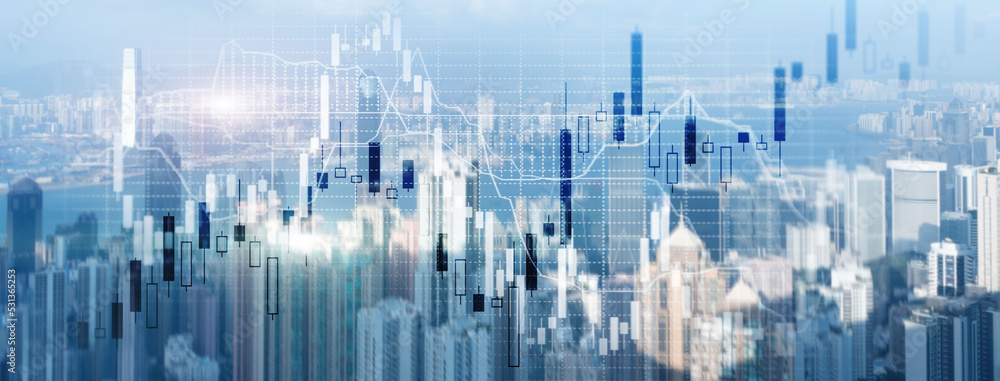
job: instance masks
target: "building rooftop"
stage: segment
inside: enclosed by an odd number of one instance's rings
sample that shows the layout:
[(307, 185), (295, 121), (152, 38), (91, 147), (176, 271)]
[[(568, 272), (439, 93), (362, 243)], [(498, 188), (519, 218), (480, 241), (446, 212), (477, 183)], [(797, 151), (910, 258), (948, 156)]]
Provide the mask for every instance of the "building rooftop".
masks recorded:
[(41, 189), (37, 182), (29, 178), (25, 177), (18, 181), (12, 185), (10, 193), (40, 193)]
[(942, 162), (925, 161), (915, 160), (890, 160), (886, 162), (886, 167), (894, 170), (909, 171), (929, 172), (933, 171), (943, 171), (947, 170), (947, 164)]

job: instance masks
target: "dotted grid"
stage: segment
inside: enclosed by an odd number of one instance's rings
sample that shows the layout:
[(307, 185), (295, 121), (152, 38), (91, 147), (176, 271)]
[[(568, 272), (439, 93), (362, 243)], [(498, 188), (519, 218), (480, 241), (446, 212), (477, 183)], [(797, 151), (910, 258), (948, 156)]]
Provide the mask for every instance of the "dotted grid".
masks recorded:
[[(247, 195), (247, 186), (266, 179), (269, 189), (279, 188), (280, 209), (299, 205), (298, 155), (308, 153), (308, 183), (314, 187), (312, 232), (319, 237), (307, 247), (291, 241), (280, 220), (264, 211), (243, 217), (256, 220), (247, 234), (264, 242), (264, 256), (278, 256), (283, 266), (279, 281), (243, 268), (246, 246), (230, 244), (232, 252), (220, 257), (211, 249), (201, 277), (214, 285), (211, 292), (256, 298), (258, 302), (236, 308), (245, 313), (268, 309), (261, 287), (279, 283), (279, 317), (295, 321), (264, 328), (236, 317), (234, 323), (272, 334), (303, 323), (332, 337), (348, 328), (333, 328), (314, 322), (313, 312), (345, 321), (345, 316), (389, 296), (418, 297), (438, 274), (429, 270), (433, 260), (417, 227), (406, 224), (416, 219), (418, 194), (431, 182), (433, 127), (442, 126), (446, 163), (468, 172), (474, 159), (480, 164), (475, 211), (494, 211), (503, 228), (497, 229), (496, 268), (500, 270), (505, 247), (514, 245), (517, 274), (523, 274), (524, 233), (540, 234), (542, 221), (561, 221), (558, 204), (559, 133), (564, 120), (583, 115), (591, 120), (590, 153), (573, 152), (574, 212), (574, 239), (585, 259), (576, 271), (604, 274), (598, 291), (578, 280), (572, 281), (569, 319), (589, 319), (579, 294), (602, 297), (600, 326), (582, 327), (588, 342), (552, 344), (554, 330), (548, 330), (548, 346), (522, 344), (521, 359), (550, 366), (584, 376), (600, 339), (609, 337), (609, 314), (625, 317), (639, 286), (603, 287), (616, 282), (612, 273), (638, 267), (638, 238), (651, 236), (649, 211), (663, 203), (661, 196), (647, 196), (643, 188), (672, 195), (670, 221), (675, 225), (682, 214), (719, 259), (731, 248), (746, 256), (781, 255), (780, 227), (775, 224), (786, 195), (776, 167), (768, 113), (752, 111), (773, 101), (770, 66), (737, 64), (740, 56), (795, 57), (791, 52), (776, 51), (768, 39), (763, 53), (751, 47), (763, 41), (740, 38), (738, 31), (722, 37), (723, 49), (724, 64), (671, 65), (672, 52), (659, 47), (687, 41), (688, 28), (668, 24), (644, 26), (644, 109), (661, 111), (662, 155), (684, 152), (681, 131), (687, 103), (693, 103), (699, 130), (697, 145), (699, 165), (682, 167), (682, 184), (667, 184), (666, 161), (656, 170), (647, 167), (647, 118), (626, 117), (626, 142), (612, 141), (612, 91), (628, 92), (628, 26), (611, 22), (601, 25), (599, 38), (575, 37), (579, 27), (566, 24), (554, 37), (538, 38), (517, 28), (483, 25), (403, 24), (403, 48), (413, 50), (413, 73), (433, 82), (432, 113), (423, 113), (421, 96), (401, 79), (401, 52), (392, 51), (391, 39), (382, 41), (382, 52), (372, 53), (356, 46), (371, 30), (353, 25), (328, 26), (314, 11), (306, 25), (263, 25), (230, 23), (221, 28), (185, 23), (187, 50), (157, 50), (154, 39), (144, 51), (144, 63), (163, 71), (162, 88), (146, 88), (145, 119), (155, 133), (173, 134), (181, 170), (145, 163), (147, 174), (176, 172), (178, 179), (154, 181), (151, 185), (175, 186), (181, 200), (205, 201), (213, 186), (219, 194), (211, 234), (228, 235), (252, 196), (267, 204), (267, 194)], [(535, 340), (554, 312), (557, 237), (539, 239), (540, 288), (529, 295), (524, 339)], [(789, 144), (802, 148), (783, 153), (785, 163), (813, 162), (842, 147), (815, 140), (816, 133), (842, 133), (836, 117), (815, 113), (796, 120), (789, 110)], [(321, 142), (323, 155), (310, 149), (310, 139), (319, 135), (319, 77), (330, 75), (331, 139)], [(382, 142), (382, 184), (377, 195), (368, 194), (364, 133)], [(359, 115), (359, 78), (365, 69), (376, 73), (381, 115)], [(643, 353), (624, 334), (620, 341), (631, 346), (601, 362), (615, 371), (643, 367)], [(821, 107), (829, 94), (789, 84), (789, 104)], [(336, 30), (350, 47), (341, 57), (347, 64), (333, 69), (327, 62), (329, 32)], [(105, 219), (122, 212), (117, 196), (105, 186), (102, 201), (71, 199), (89, 207), (102, 203)], [(734, 176), (746, 183), (719, 184), (722, 146), (732, 147)], [(401, 159), (417, 161), (417, 190), (401, 190)], [(237, 174), (243, 186), (240, 199), (225, 196), (229, 174)], [(127, 176), (125, 193), (140, 195), (147, 183), (142, 176)], [(736, 143), (734, 128), (743, 126), (753, 137), (745, 149)], [(488, 350), (494, 368), (509, 360), (495, 343)], [(315, 172), (329, 172), (330, 188), (318, 192)], [(487, 288), (482, 274), (469, 274), (468, 289)], [(465, 213), (438, 196), (444, 217)], [(270, 38), (243, 38), (242, 31), (268, 29)], [(484, 96), (496, 102), (489, 116), (477, 109)], [(362, 131), (359, 123), (378, 119), (378, 131)], [(683, 14), (684, 25), (694, 25), (706, 15)], [(483, 32), (512, 31), (507, 38), (486, 37)], [(718, 77), (690, 72), (690, 68), (725, 73)], [(487, 134), (476, 131), (482, 117), (491, 125)], [(762, 135), (770, 147), (758, 152), (755, 144)], [(342, 161), (348, 178), (332, 176)], [(398, 188), (399, 199), (385, 198), (390, 186)], [(702, 143), (712, 141), (714, 153), (702, 153)], [(366, 15), (354, 12), (355, 25), (364, 25)], [(607, 111), (607, 121), (597, 122), (597, 110)], [(374, 232), (391, 231), (388, 243)], [(361, 184), (350, 184), (352, 175), (362, 175)], [(205, 183), (208, 173), (215, 174), (216, 184)], [(489, 325), (500, 321), (481, 316), (479, 320)], [(190, 229), (180, 239), (197, 239)], [(770, 176), (757, 180), (762, 166)], [(260, 342), (282, 345), (270, 336)], [(468, 233), (481, 237), (482, 231), (474, 227)], [(280, 361), (286, 354), (267, 352)], [(360, 248), (343, 243), (361, 240)], [(567, 354), (557, 360), (549, 352)], [(483, 316), (502, 316), (489, 310)], [(104, 234), (118, 234), (107, 226)]]

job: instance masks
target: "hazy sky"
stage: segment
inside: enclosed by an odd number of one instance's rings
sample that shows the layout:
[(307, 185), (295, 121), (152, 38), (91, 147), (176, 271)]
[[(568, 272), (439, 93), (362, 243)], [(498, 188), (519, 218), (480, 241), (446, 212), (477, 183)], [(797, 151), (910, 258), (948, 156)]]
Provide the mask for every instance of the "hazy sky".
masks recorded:
[[(806, 61), (807, 71), (823, 64), (825, 36), (831, 29), (829, 13), (834, 12), (834, 26), (843, 48), (844, 1), (740, 0), (684, 1), (541, 0), (519, 1), (492, 0), (284, 1), (258, 0), (92, 0), (44, 0), (40, 1), (5, 1), (0, 12), (0, 31), (6, 36), (0, 47), (0, 73), (60, 60), (86, 61), (119, 68), (123, 47), (138, 47), (151, 52), (154, 59), (199, 65), (228, 40), (236, 40), (249, 49), (273, 51), (294, 59), (327, 56), (326, 41), (334, 26), (363, 25), (386, 9), (403, 17), (404, 35), (426, 52), (435, 50), (454, 52), (474, 45), (478, 51), (490, 51), (495, 45), (516, 41), (518, 49), (529, 52), (585, 52), (581, 55), (563, 55), (563, 64), (575, 61), (593, 63), (598, 59), (585, 51), (626, 52), (628, 33), (638, 26), (646, 35), (647, 65), (659, 62), (672, 65), (680, 53), (699, 45), (692, 66), (716, 67), (717, 75), (764, 70), (780, 62)], [(1000, 56), (995, 48), (1000, 40), (1000, 4), (993, 0), (966, 1), (967, 54), (958, 57), (953, 52), (955, 2), (935, 0), (858, 0), (858, 50), (852, 57), (842, 53), (842, 78), (861, 75), (860, 50), (869, 35), (876, 43), (880, 61), (887, 56), (895, 62), (905, 57), (915, 64), (917, 17), (914, 9), (927, 9), (931, 16), (931, 67), (926, 70), (927, 78), (998, 79)], [(713, 34), (708, 44), (699, 44), (696, 38), (707, 33)], [(475, 62), (475, 52), (470, 52), (468, 60)]]

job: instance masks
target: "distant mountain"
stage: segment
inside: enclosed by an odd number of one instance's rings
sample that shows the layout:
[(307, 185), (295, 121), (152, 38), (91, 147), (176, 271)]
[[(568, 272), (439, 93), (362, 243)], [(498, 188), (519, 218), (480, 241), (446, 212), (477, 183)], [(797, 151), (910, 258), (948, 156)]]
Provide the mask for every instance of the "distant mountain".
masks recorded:
[[(102, 90), (106, 92), (115, 93), (114, 89), (120, 88), (121, 79), (119, 72), (94, 63), (82, 61), (60, 61), (25, 68), (13, 71), (0, 70), (0, 86), (19, 91), (22, 97), (29, 98), (36, 98), (49, 95), (68, 94), (75, 96), (92, 96), (95, 91)], [(0, 62), (0, 68), (5, 67)]]
[(22, 69), (23, 65), (10, 61), (0, 58), (0, 76), (5, 75), (18, 70)]

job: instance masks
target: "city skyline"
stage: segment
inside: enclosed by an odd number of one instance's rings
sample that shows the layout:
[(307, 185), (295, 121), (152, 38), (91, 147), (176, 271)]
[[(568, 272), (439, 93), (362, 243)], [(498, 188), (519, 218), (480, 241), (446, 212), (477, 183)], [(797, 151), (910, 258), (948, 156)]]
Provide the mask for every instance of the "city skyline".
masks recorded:
[[(523, 3), (325, 4), (218, 1), (187, 17), (194, 4), (102, 4), (74, 14), (83, 4), (53, 2), (14, 6), (41, 34), (7, 36), (14, 53), (0, 60), (0, 190), (7, 198), (0, 247), (8, 277), (8, 368), (1, 379), (352, 379), (991, 380), (1000, 377), (1000, 224), (1000, 79), (988, 67), (999, 9), (982, 1), (953, 4), (834, 1), (817, 5), (762, 5), (743, 0), (716, 1), (715, 7), (661, 3), (631, 14), (638, 5), (567, 1), (546, 5)], [(95, 36), (142, 21), (159, 7), (164, 17), (136, 35), (95, 40), (93, 53), (68, 47), (59, 59), (47, 52), (79, 37), (67, 33), (80, 16), (110, 6), (143, 9), (121, 24), (95, 27)], [(177, 35), (159, 32), (171, 24)]]

